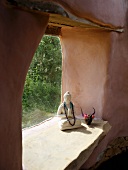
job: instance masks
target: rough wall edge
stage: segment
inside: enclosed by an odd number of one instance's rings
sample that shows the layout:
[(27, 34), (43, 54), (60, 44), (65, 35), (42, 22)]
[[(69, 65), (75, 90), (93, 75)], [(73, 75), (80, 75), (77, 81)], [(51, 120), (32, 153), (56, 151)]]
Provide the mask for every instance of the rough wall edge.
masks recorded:
[[(62, 7), (56, 3), (52, 2), (47, 2), (43, 0), (39, 1), (34, 1), (34, 2), (30, 0), (6, 0), (5, 3), (8, 7), (17, 8), (21, 10), (26, 10), (30, 12), (43, 14), (44, 15), (57, 14), (62, 16), (66, 18), (71, 20), (71, 22), (76, 22), (87, 25), (93, 27), (101, 29), (110, 30), (108, 31), (113, 31), (121, 33), (124, 32), (124, 28), (120, 27), (116, 27), (112, 25), (110, 26), (106, 23), (100, 24), (96, 23), (93, 21), (88, 20), (83, 18), (80, 18), (72, 14), (68, 11), (68, 12)], [(49, 4), (52, 6), (47, 6)], [(56, 24), (55, 22), (54, 24)], [(61, 24), (60, 25), (61, 27)]]

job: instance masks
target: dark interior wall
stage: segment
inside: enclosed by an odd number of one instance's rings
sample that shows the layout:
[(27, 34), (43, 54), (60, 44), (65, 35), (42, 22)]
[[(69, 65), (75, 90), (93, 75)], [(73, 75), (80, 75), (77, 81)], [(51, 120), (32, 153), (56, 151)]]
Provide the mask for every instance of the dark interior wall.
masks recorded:
[(45, 31), (46, 26), (48, 21), (48, 16), (43, 16), (22, 11), (5, 7), (0, 1), (0, 92), (1, 96), (0, 101), (0, 170), (22, 170), (22, 145), (21, 122), (21, 115), (22, 95), (24, 84), (26, 74), (34, 53)]
[(104, 162), (97, 168), (94, 169), (96, 170), (107, 170), (111, 169), (115, 170), (116, 169), (123, 170), (127, 170), (128, 168), (127, 157), (128, 159), (128, 151), (124, 152), (120, 153), (122, 154), (116, 155), (110, 159)]

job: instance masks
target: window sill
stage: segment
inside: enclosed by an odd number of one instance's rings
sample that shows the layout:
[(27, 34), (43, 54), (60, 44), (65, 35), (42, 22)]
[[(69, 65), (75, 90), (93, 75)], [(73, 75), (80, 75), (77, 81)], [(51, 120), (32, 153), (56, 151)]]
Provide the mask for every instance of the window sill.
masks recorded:
[(94, 149), (105, 135), (107, 134), (111, 127), (107, 121), (99, 120), (93, 120), (92, 125), (88, 126), (84, 123), (82, 123), (83, 127), (76, 129), (69, 130), (63, 131), (59, 130), (57, 122), (57, 118), (53, 118), (34, 127), (29, 128), (23, 130), (23, 167), (27, 170), (64, 170), (62, 169), (70, 170), (68, 169), (78, 170), (89, 157), (93, 151)]

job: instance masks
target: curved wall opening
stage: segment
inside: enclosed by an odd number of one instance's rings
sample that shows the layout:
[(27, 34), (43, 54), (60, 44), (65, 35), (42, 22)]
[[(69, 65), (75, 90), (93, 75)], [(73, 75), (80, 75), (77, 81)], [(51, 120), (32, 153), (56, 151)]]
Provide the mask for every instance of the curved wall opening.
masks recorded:
[[(80, 23), (60, 15), (54, 14), (50, 14), (49, 22), (46, 30), (46, 34), (59, 35), (60, 37), (62, 49), (62, 91), (61, 96), (67, 91), (70, 91), (72, 95), (72, 100), (76, 107), (76, 114), (80, 114), (80, 107), (82, 107), (83, 111), (88, 113), (92, 113), (92, 107), (96, 108), (96, 113), (97, 113), (96, 117), (100, 118), (102, 117), (102, 113), (104, 101), (104, 89), (106, 81), (107, 67), (109, 58), (106, 56), (109, 52), (110, 48), (109, 43), (110, 39), (110, 35), (107, 31), (94, 26), (87, 23)], [(61, 98), (61, 102), (63, 99)]]

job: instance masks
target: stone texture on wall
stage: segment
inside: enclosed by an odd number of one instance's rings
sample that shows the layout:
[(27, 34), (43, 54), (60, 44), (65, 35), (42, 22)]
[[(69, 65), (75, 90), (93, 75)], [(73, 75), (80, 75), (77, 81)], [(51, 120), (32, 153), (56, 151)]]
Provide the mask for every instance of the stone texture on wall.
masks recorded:
[(119, 137), (112, 141), (108, 146), (105, 151), (100, 154), (98, 158), (99, 161), (92, 167), (88, 170), (93, 170), (97, 168), (100, 164), (108, 160), (109, 159), (110, 159), (114, 156), (122, 153), (127, 151), (128, 149), (128, 136), (126, 137)]

